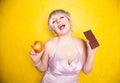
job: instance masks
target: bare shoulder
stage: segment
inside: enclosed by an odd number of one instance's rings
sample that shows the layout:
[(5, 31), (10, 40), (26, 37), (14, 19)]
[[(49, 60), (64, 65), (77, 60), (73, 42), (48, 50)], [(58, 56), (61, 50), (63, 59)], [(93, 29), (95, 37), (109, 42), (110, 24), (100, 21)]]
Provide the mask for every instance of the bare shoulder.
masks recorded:
[(47, 41), (44, 46), (46, 51), (50, 54), (52, 53), (50, 52), (52, 52), (54, 48), (58, 38), (56, 37), (54, 38), (53, 38)]
[(51, 39), (46, 42), (45, 47), (49, 47), (54, 46), (57, 40), (57, 37)]
[(85, 41), (83, 39), (79, 38), (74, 38), (75, 42), (77, 42), (77, 45), (83, 47), (86, 45)]
[(85, 40), (78, 38), (73, 39), (77, 42), (77, 45), (81, 52), (81, 53), (85, 53), (87, 49), (87, 46)]

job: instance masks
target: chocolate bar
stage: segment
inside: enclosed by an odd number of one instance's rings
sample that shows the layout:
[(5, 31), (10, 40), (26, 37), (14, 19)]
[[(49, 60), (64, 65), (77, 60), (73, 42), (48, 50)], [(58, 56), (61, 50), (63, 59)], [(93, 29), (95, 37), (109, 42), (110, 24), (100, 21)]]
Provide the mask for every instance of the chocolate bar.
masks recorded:
[(99, 44), (97, 40), (91, 30), (90, 30), (83, 32), (85, 36), (87, 39), (88, 40), (89, 40), (90, 47), (93, 49), (99, 46)]

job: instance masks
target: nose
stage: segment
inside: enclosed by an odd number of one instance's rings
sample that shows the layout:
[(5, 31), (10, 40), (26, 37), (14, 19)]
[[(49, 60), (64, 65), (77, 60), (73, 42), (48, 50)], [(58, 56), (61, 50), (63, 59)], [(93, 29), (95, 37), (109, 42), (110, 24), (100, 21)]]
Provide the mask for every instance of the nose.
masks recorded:
[(55, 20), (58, 22), (56, 23), (60, 23), (61, 22), (60, 19)]

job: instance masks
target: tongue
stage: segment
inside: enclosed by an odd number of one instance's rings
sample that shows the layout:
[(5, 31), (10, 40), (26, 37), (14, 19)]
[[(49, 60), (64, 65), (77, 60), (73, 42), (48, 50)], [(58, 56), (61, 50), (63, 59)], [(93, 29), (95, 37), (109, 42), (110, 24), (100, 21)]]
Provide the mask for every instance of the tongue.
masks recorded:
[(63, 25), (58, 28), (61, 30), (63, 30), (65, 27), (65, 25)]

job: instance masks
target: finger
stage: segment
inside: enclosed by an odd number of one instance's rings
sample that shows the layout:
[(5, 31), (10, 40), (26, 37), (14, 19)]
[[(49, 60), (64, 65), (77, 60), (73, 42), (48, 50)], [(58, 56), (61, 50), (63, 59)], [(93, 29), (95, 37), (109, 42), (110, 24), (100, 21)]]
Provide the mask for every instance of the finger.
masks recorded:
[(31, 50), (30, 55), (35, 55), (35, 54), (34, 50)]
[(90, 48), (90, 43), (88, 39), (86, 42), (87, 43), (87, 47)]
[(30, 56), (34, 54), (32, 52), (28, 53), (30, 54)]

